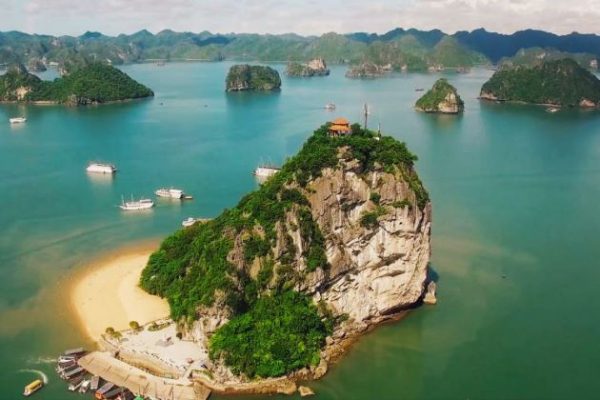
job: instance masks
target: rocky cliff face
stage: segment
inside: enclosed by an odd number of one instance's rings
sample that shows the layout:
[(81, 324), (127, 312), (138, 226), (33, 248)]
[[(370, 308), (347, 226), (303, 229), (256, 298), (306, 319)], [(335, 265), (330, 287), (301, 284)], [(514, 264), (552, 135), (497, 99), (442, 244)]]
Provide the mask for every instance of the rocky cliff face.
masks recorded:
[[(422, 210), (415, 206), (398, 206), (399, 201), (416, 205), (416, 199), (407, 182), (395, 175), (377, 169), (364, 176), (359, 175), (355, 161), (342, 162), (339, 169), (329, 169), (323, 172), (323, 176), (308, 185), (312, 213), (326, 240), (326, 254), (331, 267), (327, 274), (316, 272), (308, 276), (305, 282), (299, 285), (299, 289), (310, 294), (318, 301), (324, 301), (338, 314), (346, 314), (357, 326), (347, 327), (351, 331), (363, 329), (367, 325), (376, 323), (417, 302), (423, 293), (430, 253), (431, 208), (429, 204)], [(377, 212), (377, 208), (383, 208), (375, 224), (366, 226), (360, 222), (365, 214)], [(370, 197), (380, 195), (377, 205)]]
[[(293, 261), (294, 275), (303, 277), (295, 283), (294, 289), (309, 295), (317, 302), (324, 302), (335, 315), (347, 315), (350, 322), (339, 328), (338, 336), (352, 335), (363, 331), (370, 326), (392, 317), (398, 312), (418, 302), (424, 293), (430, 255), (431, 207), (430, 203), (420, 210), (416, 194), (399, 172), (394, 173), (386, 172), (380, 167), (366, 174), (361, 174), (361, 164), (356, 160), (345, 160), (346, 152), (340, 151), (339, 168), (328, 168), (322, 171), (322, 176), (310, 182), (302, 192), (308, 198), (312, 216), (324, 236), (326, 257), (329, 265), (327, 269), (308, 270), (306, 260), (302, 257), (308, 246), (297, 227), (299, 223), (296, 209), (287, 213), (284, 222), (277, 224), (274, 258), (280, 260), (289, 252), (286, 236), (290, 237), (296, 256)], [(201, 307), (198, 313), (204, 317), (195, 325), (195, 339), (206, 338), (230, 319), (223, 297), (209, 307)], [(227, 258), (240, 270), (247, 269), (244, 259), (244, 233), (239, 233)], [(256, 278), (261, 262), (257, 258), (249, 268), (250, 277)], [(378, 216), (372, 224), (366, 225), (361, 220), (369, 214)], [(278, 280), (276, 274), (270, 282)]]
[(431, 90), (426, 93), (416, 102), (415, 109), (418, 111), (430, 113), (451, 114), (458, 114), (464, 110), (464, 103), (458, 94), (456, 88), (450, 84), (446, 79), (443, 78), (436, 81)]
[(16, 65), (12, 65), (4, 75), (0, 76), (0, 101), (23, 101), (27, 99), (27, 95), (41, 85), (41, 79), (34, 75), (29, 73), (23, 64), (17, 64)]
[(325, 60), (321, 58), (315, 58), (307, 63), (303, 64), (293, 62), (289, 63), (286, 69), (286, 75), (293, 77), (302, 77), (323, 76), (327, 76), (330, 72), (326, 65)]
[(226, 91), (268, 91), (279, 90), (281, 86), (281, 81), (278, 71), (270, 67), (264, 66), (238, 65), (233, 65), (229, 71), (226, 80)]

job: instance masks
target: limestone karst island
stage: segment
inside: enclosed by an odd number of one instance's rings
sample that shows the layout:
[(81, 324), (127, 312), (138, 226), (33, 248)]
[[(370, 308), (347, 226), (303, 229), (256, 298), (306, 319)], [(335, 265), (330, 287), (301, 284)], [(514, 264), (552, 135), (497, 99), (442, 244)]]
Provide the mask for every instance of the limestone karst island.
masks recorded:
[(270, 67), (266, 66), (246, 65), (235, 65), (230, 68), (226, 78), (226, 92), (249, 91), (275, 91), (280, 89), (281, 85), (281, 79), (278, 71)]
[(152, 90), (134, 80), (118, 69), (101, 63), (92, 63), (53, 81), (44, 81), (37, 76), (28, 72), (23, 65), (12, 65), (5, 74), (0, 77), (0, 102), (19, 102), (45, 104), (88, 105), (144, 98), (154, 96)]
[(598, 399), (600, 303), (593, 298), (600, 280), (598, 233), (600, 226), (600, 2), (468, 0), (286, 1), (0, 0), (0, 400), (264, 400), (535, 400)]
[(582, 67), (576, 62), (570, 59), (544, 62), (534, 66), (523, 66), (507, 67), (498, 71), (481, 87), (480, 99), (504, 102), (519, 102), (543, 105), (588, 108), (595, 108), (600, 107), (600, 81), (597, 76)]
[[(382, 322), (395, 319), (422, 302), (426, 293), (431, 246), (431, 201), (414, 168), (415, 157), (403, 143), (339, 118), (316, 129), (297, 153), (256, 190), (244, 196), (237, 205), (209, 221), (196, 223), (175, 232), (150, 256), (139, 282), (144, 291), (167, 299), (171, 318), (142, 327), (137, 324), (126, 331), (107, 330), (96, 338), (104, 352), (93, 352), (80, 359), (79, 364), (97, 375), (110, 368), (112, 381), (134, 390), (139, 381), (126, 378), (132, 374), (142, 376), (149, 381), (161, 379), (163, 390), (201, 393), (294, 393), (297, 389), (297, 382), (320, 378), (357, 338)], [(435, 302), (434, 294), (430, 289), (426, 301)], [(163, 342), (169, 336), (167, 350)]]
[(415, 108), (416, 110), (428, 113), (451, 114), (460, 114), (464, 109), (464, 103), (458, 94), (456, 88), (449, 83), (446, 78), (442, 78), (437, 80), (431, 89), (422, 96), (416, 103)]

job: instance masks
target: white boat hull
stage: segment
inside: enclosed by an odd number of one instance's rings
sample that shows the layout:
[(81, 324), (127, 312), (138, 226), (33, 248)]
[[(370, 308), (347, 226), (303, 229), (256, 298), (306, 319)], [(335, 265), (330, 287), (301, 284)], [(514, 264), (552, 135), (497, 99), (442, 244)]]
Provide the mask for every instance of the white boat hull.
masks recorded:
[(154, 202), (152, 200), (148, 199), (142, 199), (138, 201), (123, 202), (119, 207), (124, 211), (137, 211), (150, 209), (154, 206)]
[(166, 189), (162, 188), (164, 189), (159, 189), (155, 191), (155, 194), (159, 197), (178, 199), (184, 198), (184, 194), (182, 190), (176, 189)]
[(9, 121), (11, 124), (15, 124), (24, 123), (28, 120), (27, 119), (23, 117), (18, 117), (16, 118), (10, 118)]
[(105, 164), (91, 163), (85, 170), (89, 173), (108, 174), (112, 174), (116, 172), (116, 167), (113, 165), (109, 164)]
[(280, 170), (279, 168), (271, 167), (257, 167), (254, 173), (254, 176), (267, 178), (272, 176), (276, 174)]

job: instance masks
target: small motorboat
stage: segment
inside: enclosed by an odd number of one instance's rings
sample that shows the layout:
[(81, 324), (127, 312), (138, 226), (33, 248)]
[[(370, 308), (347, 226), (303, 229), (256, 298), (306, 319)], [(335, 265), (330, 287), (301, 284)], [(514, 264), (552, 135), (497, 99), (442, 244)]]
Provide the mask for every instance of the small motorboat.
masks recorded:
[(12, 124), (17, 124), (24, 123), (28, 120), (24, 117), (17, 117), (13, 118), (10, 118), (9, 121)]
[(37, 379), (25, 386), (24, 390), (23, 395), (27, 397), (31, 395), (39, 390), (44, 386), (44, 382), (40, 379)]

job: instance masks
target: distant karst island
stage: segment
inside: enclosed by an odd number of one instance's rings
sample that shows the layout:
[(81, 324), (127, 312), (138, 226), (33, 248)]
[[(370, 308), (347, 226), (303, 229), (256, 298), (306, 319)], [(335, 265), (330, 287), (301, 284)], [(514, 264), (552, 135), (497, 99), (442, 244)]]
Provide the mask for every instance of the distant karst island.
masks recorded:
[(319, 57), (312, 60), (307, 63), (289, 62), (286, 68), (286, 75), (293, 77), (304, 77), (323, 76), (327, 76), (330, 72), (328, 68), (324, 59)]
[(554, 61), (549, 61), (533, 66), (520, 66), (503, 68), (496, 72), (481, 88), (480, 99), (503, 102), (518, 102), (542, 105), (589, 108), (600, 107), (600, 80), (593, 74), (579, 65), (576, 61), (568, 58)]
[(278, 71), (270, 67), (266, 66), (250, 65), (245, 64), (243, 65), (235, 65), (230, 68), (226, 78), (226, 92), (247, 91), (272, 91), (279, 90), (281, 86), (281, 79)]
[(12, 65), (5, 74), (0, 77), (0, 102), (19, 102), (43, 104), (63, 104), (72, 106), (98, 104), (144, 98), (155, 95), (152, 90), (130, 78), (127, 74), (114, 67), (101, 63), (91, 63), (53, 81), (44, 81), (37, 76), (28, 72), (22, 64)]
[(441, 78), (436, 81), (432, 88), (421, 97), (418, 100), (415, 105), (415, 110), (428, 113), (451, 114), (460, 114), (464, 109), (464, 103), (458, 94), (456, 88), (449, 83), (447, 79)]
[(393, 70), (391, 64), (385, 65), (379, 65), (372, 62), (365, 62), (353, 66), (349, 68), (345, 75), (347, 78), (358, 79), (371, 79), (381, 77)]

